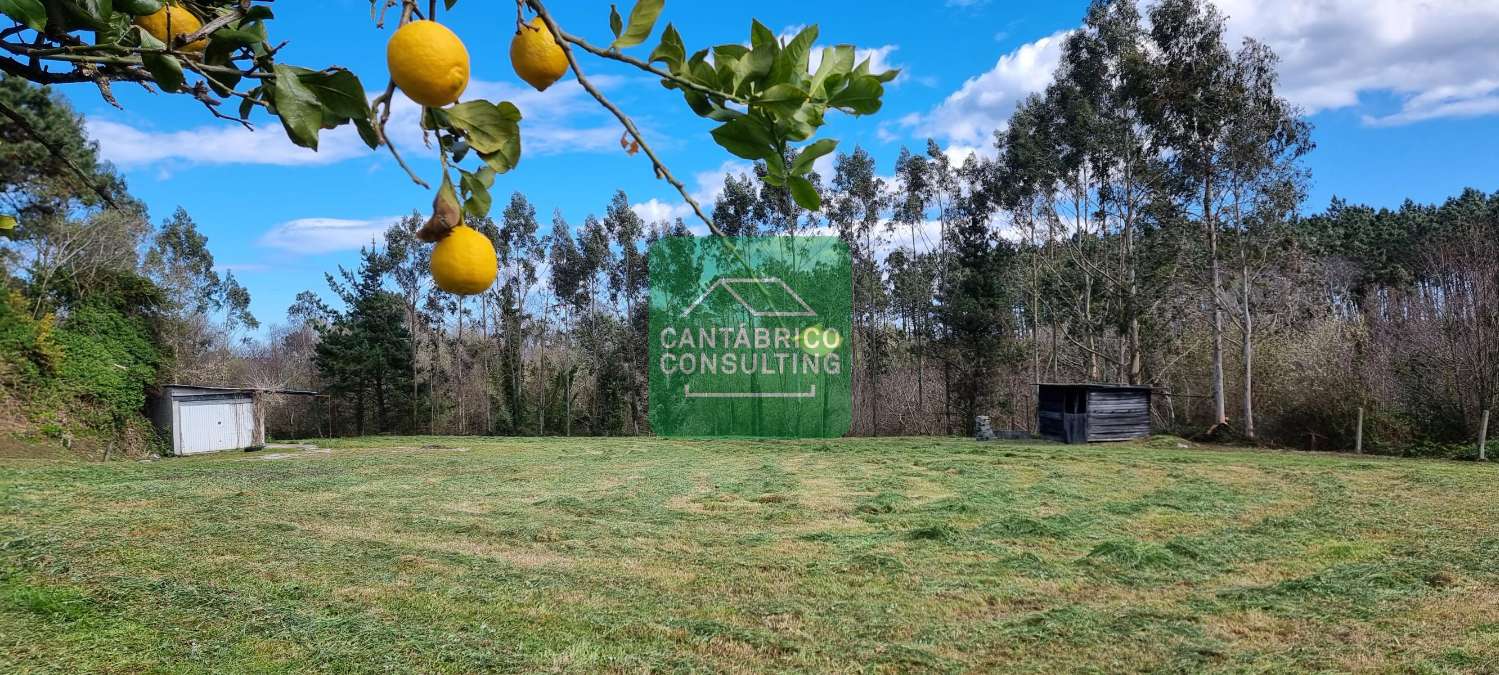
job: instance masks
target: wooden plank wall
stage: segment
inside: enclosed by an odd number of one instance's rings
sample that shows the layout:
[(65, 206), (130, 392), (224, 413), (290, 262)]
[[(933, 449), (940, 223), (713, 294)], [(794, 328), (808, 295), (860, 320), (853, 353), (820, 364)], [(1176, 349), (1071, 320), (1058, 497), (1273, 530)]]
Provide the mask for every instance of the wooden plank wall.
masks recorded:
[(1150, 402), (1151, 391), (1147, 390), (1094, 390), (1089, 392), (1088, 405), (1088, 441), (1115, 441), (1146, 437), (1151, 434)]

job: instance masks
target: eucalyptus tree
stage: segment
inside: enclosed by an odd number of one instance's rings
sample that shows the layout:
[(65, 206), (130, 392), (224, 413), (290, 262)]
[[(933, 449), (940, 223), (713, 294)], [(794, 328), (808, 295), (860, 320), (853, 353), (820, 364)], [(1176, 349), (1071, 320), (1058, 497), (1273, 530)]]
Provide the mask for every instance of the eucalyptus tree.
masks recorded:
[[(419, 428), (419, 391), (422, 335), (430, 330), (430, 323), (423, 311), (421, 301), (429, 286), (428, 268), (430, 253), (413, 235), (423, 219), (417, 214), (410, 214), (388, 227), (383, 235), (389, 274), (400, 296), (408, 332), (411, 336), (410, 345), (411, 392), (410, 409), (410, 426), (413, 431)], [(429, 383), (435, 380), (436, 365), (434, 360), (429, 365)], [(429, 429), (429, 433), (435, 433), (435, 429)]]
[(755, 181), (751, 176), (740, 173), (729, 173), (724, 176), (723, 189), (714, 202), (712, 213), (713, 220), (725, 236), (738, 237), (756, 236), (761, 232), (756, 215), (758, 192)]
[[(1238, 295), (1224, 294), (1219, 303), (1232, 309), (1240, 330), (1242, 431), (1247, 438), (1255, 438), (1254, 367), (1257, 310), (1279, 297), (1281, 306), (1296, 295), (1283, 285), (1298, 276), (1290, 264), (1294, 245), (1290, 224), (1305, 197), (1306, 172), (1297, 163), (1312, 148), (1311, 129), (1298, 108), (1277, 94), (1277, 57), (1267, 46), (1247, 39), (1233, 60), (1230, 83), (1235, 114), (1230, 117), (1225, 159), (1228, 200), (1227, 213), (1238, 258)], [(1282, 287), (1271, 293), (1256, 292), (1270, 283)]]
[(848, 247), (851, 253), (854, 324), (857, 337), (856, 353), (862, 353), (863, 362), (855, 366), (865, 374), (865, 389), (871, 434), (878, 435), (880, 375), (887, 367), (881, 333), (885, 308), (888, 304), (878, 254), (885, 241), (888, 225), (883, 216), (889, 201), (884, 181), (876, 175), (874, 161), (867, 151), (857, 147), (852, 154), (839, 153), (835, 161), (830, 203), (827, 213), (829, 223)]
[(506, 395), (509, 400), (510, 432), (519, 434), (525, 411), (524, 390), (524, 354), (528, 325), (531, 296), (538, 282), (538, 262), (544, 258), (544, 244), (537, 234), (539, 227), (535, 208), (521, 192), (514, 192), (503, 213), (497, 250), (503, 282), (497, 291), (503, 342), (502, 358)]
[(931, 299), (935, 283), (936, 258), (930, 242), (919, 242), (918, 237), (924, 240), (928, 237), (923, 229), (928, 221), (928, 208), (935, 199), (929, 158), (913, 153), (903, 145), (895, 165), (896, 189), (892, 199), (892, 221), (906, 226), (909, 231), (909, 249), (904, 253), (897, 249), (887, 258), (893, 302), (904, 322), (908, 322), (907, 329), (916, 363), (917, 411), (925, 415), (925, 381), (926, 349), (931, 330)]
[(1231, 121), (1243, 110), (1233, 83), (1234, 58), (1224, 40), (1225, 18), (1206, 0), (1162, 0), (1149, 11), (1150, 33), (1156, 67), (1150, 82), (1150, 119), (1168, 149), (1171, 165), (1193, 186), (1187, 203), (1196, 203), (1196, 217), (1206, 244), (1205, 310), (1210, 317), (1211, 370), (1210, 375), (1215, 428), (1228, 424), (1224, 370), (1225, 316), (1221, 243), (1222, 216), (1229, 190), (1225, 188), (1231, 147)]
[(610, 383), (621, 385), (629, 413), (629, 430), (638, 435), (646, 412), (645, 405), (648, 389), (645, 377), (648, 347), (646, 336), (649, 330), (649, 283), (646, 251), (641, 247), (646, 240), (646, 224), (633, 210), (624, 191), (615, 192), (606, 210), (603, 226), (610, 240), (613, 253), (608, 266), (609, 296), (619, 318), (617, 332), (620, 338), (615, 345), (612, 361), (624, 367), (620, 381)]

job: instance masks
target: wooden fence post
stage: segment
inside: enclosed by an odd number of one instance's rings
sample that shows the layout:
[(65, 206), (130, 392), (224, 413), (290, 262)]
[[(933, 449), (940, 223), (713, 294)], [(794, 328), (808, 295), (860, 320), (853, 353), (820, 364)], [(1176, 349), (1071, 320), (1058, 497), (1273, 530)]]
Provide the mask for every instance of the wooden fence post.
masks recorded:
[(1482, 416), (1478, 441), (1479, 461), (1486, 461), (1486, 447), (1487, 433), (1490, 415), (1490, 410), (1484, 410)]
[(1357, 454), (1363, 454), (1363, 448), (1364, 408), (1359, 406), (1357, 415), (1356, 446), (1355, 450)]

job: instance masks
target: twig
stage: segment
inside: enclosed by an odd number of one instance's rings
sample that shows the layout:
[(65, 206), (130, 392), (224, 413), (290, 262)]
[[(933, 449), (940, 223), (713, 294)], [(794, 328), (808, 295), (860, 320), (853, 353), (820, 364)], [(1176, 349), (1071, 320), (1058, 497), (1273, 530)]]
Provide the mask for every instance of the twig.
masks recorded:
[[(54, 49), (39, 49), (25, 45), (5, 42), (0, 42), (0, 49), (22, 56), (72, 63), (93, 64), (131, 68), (141, 68), (144, 64), (138, 59), (134, 59), (124, 56), (105, 56), (91, 55), (89, 49), (66, 48), (65, 50)], [(236, 68), (198, 63), (202, 69), (215, 73), (257, 79), (273, 79), (275, 74), (267, 72), (243, 71)], [(180, 61), (190, 61), (181, 53), (163, 49), (137, 48), (123, 48), (127, 54), (163, 54), (178, 57)], [(90, 79), (87, 75), (69, 81), (86, 81)], [(44, 70), (34, 68), (34, 73), (49, 74)], [(9, 69), (0, 64), (0, 69)], [(1, 64), (6, 60), (0, 59)]]
[(613, 49), (602, 49), (577, 36), (559, 30), (555, 32), (562, 40), (577, 46), (599, 57), (621, 62), (649, 72), (684, 87), (706, 95), (717, 97), (747, 105), (750, 102), (746, 98), (704, 86), (696, 82), (679, 77), (645, 62)]
[[(390, 117), (396, 85), (392, 78), (383, 92), (372, 100), (371, 105), (372, 114), (378, 113), (372, 125), (378, 141), (387, 147), (393, 158), (415, 183), (426, 189), (430, 189), (430, 185), (416, 174), (406, 163), (395, 146), (386, 133), (386, 126)], [(398, 21), (398, 28), (408, 23), (413, 15), (419, 15), (415, 4), (416, 0), (401, 0), (402, 7)], [(379, 26), (383, 27), (384, 10), (395, 5), (396, 0), (386, 0), (385, 5), (379, 11)]]
[(25, 132), (43, 146), (56, 158), (62, 162), (99, 197), (109, 207), (119, 209), (118, 205), (111, 196), (66, 156), (61, 149), (39, 133), (22, 115), (0, 101), (0, 113), (11, 120)]
[(253, 97), (248, 94), (235, 90), (216, 79), (210, 74), (199, 67), (199, 65), (189, 61), (182, 62), (189, 68), (211, 83), (218, 86), (230, 95), (240, 98), (262, 107), (269, 107), (265, 101)]
[[(696, 200), (691, 196), (683, 183), (675, 177), (658, 157), (630, 118), (604, 96), (587, 78), (582, 71), (566, 39), (558, 42), (579, 84), (594, 98), (617, 118), (652, 162), (657, 175), (665, 180), (675, 188), (692, 208), (694, 212), (708, 227), (714, 234), (720, 237), (726, 236), (704, 212)], [(563, 34), (546, 9), (539, 0), (524, 0), (542, 19), (555, 37)]]
[(386, 133), (386, 125), (390, 116), (392, 102), (396, 86), (392, 79), (388, 84), (384, 92), (373, 100), (371, 106), (372, 112), (380, 110), (376, 123), (372, 126), (379, 141), (385, 145), (397, 163), (415, 183), (426, 189), (430, 189), (430, 185), (416, 174), (406, 163), (393, 143)]
[(239, 124), (247, 130), (254, 131), (254, 126), (244, 119), (227, 115), (219, 111), (217, 107), (223, 103), (209, 94), (210, 88), (202, 82), (198, 82), (192, 89), (191, 93), (194, 98), (204, 104), (211, 114), (216, 118), (231, 121)]
[(246, 9), (237, 8), (232, 11), (216, 18), (201, 26), (196, 32), (183, 36), (179, 36), (172, 41), (174, 47), (179, 48), (205, 38), (214, 32), (244, 17)]

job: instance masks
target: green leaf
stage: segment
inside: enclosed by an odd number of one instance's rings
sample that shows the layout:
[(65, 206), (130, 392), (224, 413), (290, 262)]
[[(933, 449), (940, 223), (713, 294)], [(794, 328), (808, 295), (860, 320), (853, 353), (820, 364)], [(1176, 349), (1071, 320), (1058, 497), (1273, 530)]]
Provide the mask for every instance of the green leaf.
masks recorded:
[(831, 139), (822, 139), (804, 147), (790, 167), (791, 173), (795, 176), (801, 176), (810, 171), (815, 160), (830, 153), (836, 148), (838, 141)]
[(247, 97), (241, 100), (239, 108), (239, 113), (240, 119), (248, 120), (256, 105), (250, 100), (262, 96), (264, 89), (258, 86), (247, 93)]
[[(522, 114), (513, 104), (506, 102), (495, 104), (482, 100), (476, 100), (459, 104), (447, 110), (447, 116), (452, 125), (463, 132), (472, 148), (480, 153), (497, 171), (506, 172), (520, 160), (520, 139), (519, 124)], [(498, 155), (498, 163), (489, 160), (488, 155)]]
[(616, 39), (620, 37), (623, 27), (622, 19), (615, 5), (611, 3), (610, 10), (610, 16), (609, 18), (611, 31)]
[(678, 74), (686, 58), (685, 47), (677, 31), (672, 24), (668, 23), (662, 34), (661, 40), (657, 47), (653, 50), (648, 59), (648, 63), (666, 63), (668, 71)]
[[(159, 0), (115, 0), (114, 7), (118, 11), (135, 16), (144, 16), (153, 14), (161, 9), (164, 4)], [(4, 4), (5, 0), (0, 0), (0, 5)]]
[(796, 81), (803, 78), (808, 68), (810, 50), (820, 31), (815, 24), (804, 29), (790, 41), (786, 45), (777, 56), (770, 74), (770, 81), (778, 83)]
[(483, 176), (465, 171), (460, 170), (460, 184), (463, 190), (468, 196), (463, 205), (463, 210), (465, 214), (475, 217), (481, 217), (488, 214), (492, 203), (492, 199), (489, 188), (493, 181), (493, 170), (487, 166), (480, 171), (488, 170), (488, 185)]
[(105, 29), (113, 13), (113, 5), (112, 0), (70, 0), (65, 6), (74, 16), (85, 24), (96, 29)]
[(362, 119), (354, 119), (353, 123), (362, 141), (371, 149), (377, 149), (380, 145), (380, 140), (374, 129), (372, 121), (368, 118)]
[(829, 100), (829, 104), (834, 107), (858, 115), (863, 115), (875, 113), (881, 108), (881, 100), (883, 93), (883, 86), (877, 77), (870, 75), (859, 75), (849, 81), (847, 86), (832, 96)]
[(806, 178), (799, 176), (791, 176), (788, 181), (792, 197), (797, 204), (810, 211), (818, 211), (821, 207), (821, 200), (815, 188)]
[(716, 143), (738, 157), (751, 160), (764, 159), (776, 154), (775, 144), (771, 136), (761, 123), (751, 116), (744, 116), (726, 123), (714, 129), (711, 133)]
[(267, 6), (261, 5), (253, 5), (246, 12), (244, 18), (240, 20), (241, 26), (253, 21), (261, 21), (273, 19), (274, 17), (273, 11)]
[(770, 109), (778, 116), (789, 116), (797, 110), (807, 98), (807, 93), (794, 85), (782, 83), (774, 85), (752, 101), (753, 104)]
[(250, 46), (265, 41), (266, 36), (263, 27), (259, 30), (251, 29), (243, 29), (223, 28), (214, 32), (212, 36), (214, 40), (222, 42), (239, 47)]
[(275, 81), (272, 91), (277, 114), (288, 136), (295, 144), (316, 150), (318, 146), (318, 132), (323, 127), (324, 110), (315, 93), (303, 83), (295, 68), (279, 64), (274, 66)]
[(683, 94), (685, 100), (694, 113), (703, 117), (710, 117), (714, 115), (717, 109), (708, 99), (706, 96), (696, 91), (684, 89)]
[(0, 215), (0, 231), (14, 230), (17, 226), (17, 219), (11, 215)]
[(286, 65), (286, 70), (295, 74), (305, 87), (313, 93), (322, 109), (322, 128), (332, 128), (349, 121), (353, 122), (363, 142), (372, 149), (379, 147), (379, 139), (374, 130), (371, 119), (372, 114), (365, 91), (358, 77), (348, 70), (337, 68), (326, 71), (315, 71)]
[(851, 45), (835, 45), (837, 46), (824, 48), (819, 66), (809, 86), (809, 90), (812, 96), (816, 97), (825, 93), (825, 86), (830, 76), (837, 75), (846, 75), (852, 70), (855, 57), (855, 48)]
[(610, 46), (614, 49), (620, 49), (640, 44), (646, 40), (652, 32), (656, 21), (664, 4), (664, 0), (638, 0), (631, 11), (627, 28)]
[(179, 91), (183, 86), (185, 81), (181, 63), (174, 57), (169, 55), (157, 53), (143, 53), (141, 56), (144, 67), (151, 73), (157, 84), (163, 91), (172, 92)]
[(748, 49), (741, 45), (733, 44), (726, 44), (713, 47), (714, 63), (717, 75), (717, 87), (730, 91), (735, 91), (743, 81), (748, 71), (748, 65), (745, 58), (749, 53)]
[(756, 19), (752, 19), (751, 34), (751, 44), (752, 48), (757, 48), (763, 45), (774, 45), (779, 47), (779, 44), (773, 31)]
[(350, 71), (340, 68), (330, 71), (307, 71), (297, 68), (299, 78), (315, 95), (327, 113), (339, 118), (351, 120), (370, 119), (371, 111), (366, 93), (358, 77)]
[(752, 21), (751, 38), (752, 47), (745, 79), (751, 81), (760, 81), (771, 72), (776, 58), (780, 52), (780, 46), (773, 33), (766, 27), (758, 21)]

